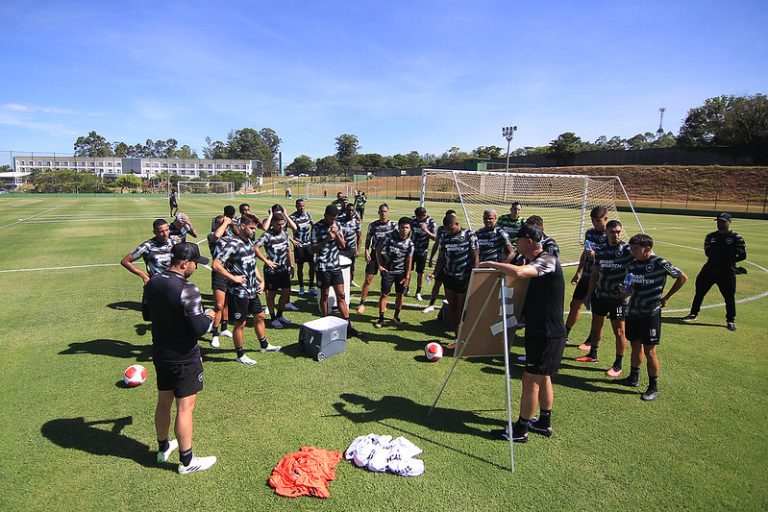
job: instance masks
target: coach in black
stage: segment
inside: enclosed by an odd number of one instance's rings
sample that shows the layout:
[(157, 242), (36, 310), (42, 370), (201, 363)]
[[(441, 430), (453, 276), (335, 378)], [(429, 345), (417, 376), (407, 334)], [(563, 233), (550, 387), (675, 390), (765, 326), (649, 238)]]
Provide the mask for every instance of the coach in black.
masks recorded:
[[(197, 244), (181, 243), (173, 246), (170, 267), (161, 273), (153, 276), (145, 286), (145, 296), (152, 325), (152, 356), (157, 378), (158, 398), (155, 414), (155, 423), (159, 448), (157, 456), (158, 463), (166, 462), (173, 451), (178, 447), (180, 451), (179, 474), (185, 474), (210, 468), (216, 461), (216, 456), (194, 457), (192, 449), (193, 413), (195, 407), (197, 395), (203, 388), (203, 372), (200, 351), (197, 341), (202, 334), (208, 332), (212, 325), (214, 314), (211, 310), (203, 312), (201, 296), (198, 288), (187, 280), (197, 268), (198, 263), (207, 264), (209, 260), (201, 256)], [(171, 418), (171, 407), (175, 397), (177, 412), (175, 427), (176, 439), (170, 442), (168, 436)]]
[[(514, 442), (527, 442), (529, 431), (549, 437), (552, 433), (551, 418), (554, 396), (551, 376), (556, 374), (559, 368), (566, 340), (566, 335), (563, 317), (565, 284), (558, 257), (545, 251), (542, 246), (543, 232), (532, 224), (523, 224), (518, 233), (517, 248), (529, 263), (521, 266), (489, 261), (481, 263), (479, 267), (492, 268), (502, 271), (512, 279), (530, 279), (523, 311), (525, 318), (525, 341), (526, 365), (522, 379), (522, 394), (519, 418), (513, 427), (512, 438)], [(505, 439), (509, 439), (509, 433), (505, 430), (497, 432)], [(541, 415), (537, 418), (532, 417), (538, 405)]]
[(727, 213), (721, 213), (716, 217), (717, 225), (717, 231), (707, 234), (704, 243), (704, 248), (707, 260), (698, 274), (695, 285), (695, 293), (690, 312), (683, 320), (690, 321), (696, 319), (701, 307), (704, 297), (715, 283), (725, 301), (727, 328), (732, 331), (736, 330), (735, 322), (736, 310), (735, 303), (736, 275), (736, 263), (746, 259), (746, 245), (743, 237), (730, 229), (732, 216)]

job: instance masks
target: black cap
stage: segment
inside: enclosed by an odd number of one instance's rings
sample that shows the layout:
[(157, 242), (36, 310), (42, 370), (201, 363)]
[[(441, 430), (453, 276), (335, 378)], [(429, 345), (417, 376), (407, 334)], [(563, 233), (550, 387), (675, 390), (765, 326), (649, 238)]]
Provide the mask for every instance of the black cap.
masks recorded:
[(542, 231), (533, 225), (527, 223), (522, 225), (517, 234), (517, 238), (526, 238), (530, 239), (535, 242), (541, 242), (544, 236)]
[(173, 246), (172, 251), (172, 256), (174, 260), (185, 260), (194, 261), (200, 264), (208, 264), (209, 260), (208, 258), (201, 256), (198, 245), (187, 242), (183, 242)]
[(720, 213), (716, 218), (716, 220), (728, 221), (730, 222), (732, 218), (732, 216), (728, 213), (722, 212), (724, 213)]

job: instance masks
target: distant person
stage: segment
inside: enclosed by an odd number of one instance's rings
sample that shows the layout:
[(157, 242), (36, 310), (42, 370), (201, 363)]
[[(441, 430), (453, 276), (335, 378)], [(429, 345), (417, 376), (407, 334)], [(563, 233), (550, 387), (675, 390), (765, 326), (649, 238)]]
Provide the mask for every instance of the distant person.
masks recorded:
[[(558, 373), (566, 340), (565, 326), (563, 322), (564, 280), (558, 256), (545, 252), (542, 245), (544, 233), (533, 224), (524, 224), (518, 232), (518, 249), (528, 263), (520, 266), (490, 261), (482, 262), (479, 267), (493, 268), (503, 272), (513, 280), (529, 279), (523, 313), (526, 319), (525, 332), (526, 363), (522, 379), (522, 392), (519, 417), (513, 426), (513, 433), (503, 430), (497, 432), (504, 440), (511, 437), (514, 442), (527, 442), (529, 431), (548, 437), (552, 435), (551, 417), (554, 401), (552, 377)], [(539, 416), (535, 419), (534, 414), (539, 407)]]
[(516, 243), (517, 233), (524, 223), (521, 213), (523, 208), (520, 202), (514, 201), (510, 207), (510, 213), (502, 215), (498, 218), (496, 225), (504, 230), (507, 234), (513, 246)]
[(171, 189), (169, 196), (169, 204), (170, 216), (173, 217), (177, 214), (179, 206), (178, 203), (175, 190)]
[[(201, 256), (197, 244), (181, 243), (173, 247), (171, 260), (169, 268), (151, 278), (145, 287), (148, 315), (152, 323), (152, 357), (157, 380), (158, 397), (155, 412), (155, 424), (158, 443), (157, 463), (167, 462), (172, 452), (178, 447), (180, 460), (178, 471), (181, 475), (206, 470), (217, 462), (216, 456), (196, 457), (192, 450), (193, 416), (198, 393), (203, 390), (203, 368), (198, 340), (201, 335), (209, 331), (215, 314), (210, 310), (203, 312), (201, 295), (197, 287), (188, 280), (200, 264), (208, 264), (208, 259)], [(176, 403), (175, 440), (170, 440), (171, 409), (174, 399)]]
[(355, 209), (361, 220), (362, 221), (364, 217), (365, 207), (366, 203), (368, 199), (364, 191), (357, 191), (357, 192), (353, 199)]
[[(154, 237), (142, 243), (121, 260), (121, 265), (129, 271), (141, 278), (145, 285), (151, 277), (166, 270), (169, 266), (171, 261), (171, 251), (174, 244), (170, 237), (170, 230), (169, 225), (165, 219), (156, 219), (153, 223), (153, 227)], [(132, 264), (140, 258), (144, 260), (146, 270), (142, 270)]]
[(323, 198), (327, 198), (327, 190), (324, 190), (323, 193)]
[(704, 249), (707, 258), (696, 279), (696, 289), (690, 312), (683, 320), (690, 321), (697, 319), (704, 298), (712, 286), (716, 284), (725, 302), (726, 310), (726, 326), (731, 332), (736, 330), (735, 320), (736, 314), (735, 296), (736, 282), (736, 263), (745, 260), (747, 256), (745, 241), (742, 236), (730, 229), (732, 218), (729, 213), (721, 213), (716, 218), (717, 230), (708, 234), (705, 238)]
[(394, 284), (396, 297), (393, 321), (397, 326), (401, 324), (400, 314), (403, 304), (403, 296), (409, 284), (414, 252), (414, 245), (411, 239), (411, 218), (407, 217), (399, 218), (397, 231), (391, 232), (377, 247), (376, 261), (378, 262), (381, 275), (381, 293), (379, 301), (379, 320), (374, 324), (376, 328), (382, 328), (387, 308), (388, 297)]
[[(658, 381), (660, 366), (656, 348), (660, 342), (662, 322), (661, 317), (661, 309), (667, 305), (669, 300), (687, 281), (686, 274), (666, 260), (653, 253), (653, 238), (644, 234), (638, 234), (629, 239), (633, 260), (627, 267), (627, 272), (632, 273), (634, 277), (628, 293), (631, 293), (628, 316), (626, 323), (626, 336), (631, 345), (631, 368), (629, 376), (616, 382), (631, 387), (638, 387), (640, 368), (644, 355), (647, 359), (647, 366), (649, 378), (649, 385), (645, 393), (641, 394), (641, 399), (647, 401), (655, 400), (659, 396)], [(667, 293), (663, 294), (667, 276), (675, 277), (675, 282)]]

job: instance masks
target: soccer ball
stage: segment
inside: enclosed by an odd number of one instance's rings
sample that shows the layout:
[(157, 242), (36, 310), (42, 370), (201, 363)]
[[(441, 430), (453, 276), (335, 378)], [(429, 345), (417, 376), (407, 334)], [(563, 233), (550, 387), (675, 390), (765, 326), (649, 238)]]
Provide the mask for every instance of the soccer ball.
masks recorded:
[(425, 355), (428, 360), (432, 362), (435, 362), (439, 360), (443, 357), (443, 347), (439, 343), (435, 342), (429, 342), (425, 347)]
[(141, 385), (146, 379), (148, 374), (147, 370), (144, 366), (137, 364), (128, 367), (125, 371), (123, 376), (123, 380), (126, 385), (130, 387), (135, 387)]

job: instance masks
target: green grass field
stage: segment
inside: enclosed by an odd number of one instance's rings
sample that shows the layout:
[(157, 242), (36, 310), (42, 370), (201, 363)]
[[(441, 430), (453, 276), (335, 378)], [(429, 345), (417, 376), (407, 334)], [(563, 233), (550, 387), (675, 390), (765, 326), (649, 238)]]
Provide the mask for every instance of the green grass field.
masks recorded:
[[(702, 240), (715, 224), (711, 218), (643, 215), (640, 220), (657, 242), (656, 251), (683, 269), (691, 280), (669, 304), (659, 350), (662, 366), (659, 400), (647, 404), (638, 398), (648, 380), (643, 367), (640, 390), (617, 387), (603, 374), (613, 360), (612, 337), (604, 335), (599, 364), (574, 363), (580, 352), (569, 347), (555, 383), (554, 436), (548, 439), (533, 435), (527, 444), (515, 446), (516, 473), (509, 472), (509, 446), (488, 436), (506, 422), (504, 366), (501, 359), (461, 361), (433, 415), (425, 416), (449, 370), (451, 359), (427, 364), (421, 354), (426, 341), (447, 340), (434, 315), (423, 315), (410, 298), (403, 327), (374, 330), (375, 305), (353, 319), (366, 338), (349, 340), (346, 353), (319, 363), (298, 354), (298, 326), (269, 332), (270, 342), (286, 346), (281, 354), (250, 353), (259, 363), (253, 368), (237, 364), (228, 338), (217, 351), (202, 341), (206, 381), (195, 416), (195, 453), (217, 455), (220, 461), (208, 472), (180, 477), (172, 464), (159, 468), (153, 461), (156, 445), (153, 422), (156, 393), (150, 355), (151, 335), (139, 312), (142, 282), (119, 266), (119, 259), (151, 235), (151, 221), (167, 214), (167, 201), (160, 197), (52, 197), (25, 195), (0, 198), (0, 288), (3, 298), (0, 344), (0, 510), (516, 510), (764, 510), (768, 508), (768, 391), (766, 297), (738, 304), (737, 333), (725, 330), (723, 306), (704, 309), (693, 325), (679, 323), (693, 296), (693, 281), (703, 261)], [(329, 500), (281, 498), (265, 483), (280, 457), (306, 444), (343, 451), (356, 436), (371, 433), (405, 436), (423, 448), (426, 474), (414, 479), (371, 473), (340, 462)], [(753, 298), (768, 291), (768, 233), (765, 222), (736, 219), (732, 227), (747, 240), (749, 274), (738, 278), (737, 299)], [(182, 206), (202, 233), (229, 200), (208, 197), (182, 200)], [(138, 361), (151, 369), (148, 383), (134, 390), (117, 386), (124, 368)], [(313, 319), (314, 307), (307, 298), (294, 299), (303, 311), (287, 315), (297, 324)], [(415, 203), (392, 201), (391, 218), (412, 213)], [(193, 278), (209, 299), (209, 271), (201, 267)], [(512, 367), (515, 416), (520, 392), (520, 366)], [(571, 338), (580, 341), (587, 334), (589, 317), (582, 317)], [(260, 212), (275, 200), (271, 198), (247, 200)], [(722, 302), (715, 288), (705, 300), (705, 306)], [(324, 204), (313, 200), (308, 210), (318, 217)], [(251, 329), (246, 344), (252, 348), (258, 344)], [(362, 283), (362, 264), (355, 279)], [(353, 289), (354, 306), (360, 290)]]

